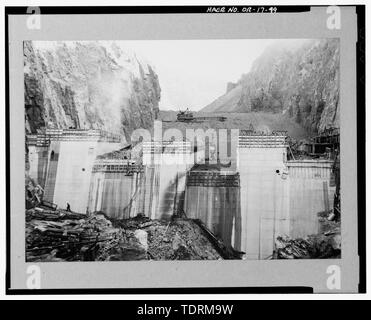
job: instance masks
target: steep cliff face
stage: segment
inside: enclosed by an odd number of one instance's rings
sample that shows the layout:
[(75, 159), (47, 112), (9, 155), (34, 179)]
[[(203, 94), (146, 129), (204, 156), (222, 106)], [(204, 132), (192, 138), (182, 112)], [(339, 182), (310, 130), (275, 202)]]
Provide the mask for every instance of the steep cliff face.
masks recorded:
[(100, 129), (115, 133), (119, 133), (128, 138), (131, 132), (137, 128), (150, 128), (153, 124), (153, 120), (157, 117), (160, 94), (160, 87), (157, 75), (148, 64), (139, 60), (135, 55), (125, 52), (120, 46), (113, 42), (40, 42), (24, 41), (24, 78), (25, 98), (26, 132), (35, 132), (39, 129), (48, 128), (67, 128)]
[(252, 112), (261, 111), (287, 114), (291, 118), (312, 132), (320, 132), (329, 127), (339, 127), (339, 57), (340, 51), (338, 39), (323, 39), (319, 40), (309, 40), (288, 48), (283, 45), (274, 45), (270, 47), (254, 62), (250, 72), (242, 76), (236, 86), (229, 86), (226, 94), (220, 97), (202, 110), (208, 112)]

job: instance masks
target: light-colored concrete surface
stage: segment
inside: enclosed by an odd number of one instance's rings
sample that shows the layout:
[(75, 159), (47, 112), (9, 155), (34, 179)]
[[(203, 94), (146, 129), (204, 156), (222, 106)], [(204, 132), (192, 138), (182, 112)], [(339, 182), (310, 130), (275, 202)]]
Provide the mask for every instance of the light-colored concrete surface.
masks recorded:
[(290, 161), (287, 163), (290, 188), (289, 187), (290, 207), (290, 236), (295, 237), (305, 237), (309, 234), (314, 234), (318, 233), (318, 218), (317, 213), (327, 211), (332, 207), (335, 187), (330, 187), (329, 183), (331, 173), (332, 161), (310, 160), (305, 161)]
[(221, 238), (226, 245), (230, 245), (238, 251), (240, 248), (240, 236), (241, 232), (240, 227), (240, 187), (214, 187), (192, 186), (188, 186), (186, 192), (185, 211), (188, 218), (199, 219), (217, 236)]
[(281, 146), (249, 147), (242, 145), (238, 151), (238, 169), (240, 173), (241, 185), (241, 250), (245, 252), (247, 259), (266, 259), (273, 253), (274, 241), (275, 237), (288, 231), (289, 216), (288, 205), (287, 181), (282, 174), (285, 167), (286, 148)]
[(241, 202), (242, 236), (241, 249), (246, 252), (248, 259), (267, 259), (272, 255), (274, 248), (274, 240), (277, 236), (304, 237), (318, 233), (318, 213), (329, 210), (332, 202), (334, 190), (329, 185), (331, 166), (332, 162), (317, 160), (286, 161), (286, 150), (285, 146), (264, 144), (262, 139), (264, 146), (257, 146), (247, 143), (240, 145), (238, 152), (238, 168), (241, 178)]

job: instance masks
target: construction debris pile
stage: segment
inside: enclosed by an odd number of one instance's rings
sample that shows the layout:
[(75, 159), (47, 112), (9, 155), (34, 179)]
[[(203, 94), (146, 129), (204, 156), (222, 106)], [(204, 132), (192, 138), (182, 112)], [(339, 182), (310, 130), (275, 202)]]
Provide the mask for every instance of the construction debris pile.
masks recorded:
[(122, 220), (109, 220), (104, 213), (98, 212), (89, 216), (63, 210), (48, 210), (37, 207), (26, 211), (26, 261), (115, 261), (138, 260), (213, 260), (227, 258), (229, 253), (219, 243), (210, 241), (210, 237), (196, 221), (184, 218), (176, 218), (171, 221), (152, 220), (143, 216)]
[(99, 250), (102, 243), (108, 242), (118, 236), (119, 231), (112, 228), (112, 223), (102, 215), (93, 215), (89, 217), (85, 215), (61, 210), (46, 210), (39, 208), (35, 208), (26, 211), (26, 257), (27, 261), (64, 261), (91, 260)]
[(36, 204), (40, 203), (43, 195), (44, 191), (41, 186), (36, 183), (27, 173), (25, 176), (25, 185), (26, 205), (26, 209), (31, 208), (35, 206)]
[(285, 236), (278, 236), (275, 242), (276, 248), (274, 256), (275, 259), (316, 259), (337, 258), (341, 258), (341, 238), (340, 221), (329, 221), (325, 213), (319, 213), (320, 231), (318, 235), (310, 235), (304, 239), (300, 238), (295, 239)]
[(291, 138), (287, 137), (287, 143), (289, 147), (290, 152), (289, 157), (296, 160), (315, 159), (330, 159), (332, 160), (336, 158), (336, 155), (339, 155), (340, 147), (340, 133), (339, 128), (328, 128), (319, 134), (315, 136), (311, 137), (307, 139), (298, 140)]
[(118, 224), (126, 230), (126, 234), (143, 238), (142, 242), (147, 243), (146, 249), (149, 259), (158, 260), (208, 260), (223, 259), (218, 250), (209, 240), (207, 236), (200, 226), (194, 220), (183, 218), (176, 218), (170, 221), (152, 220), (146, 217), (138, 217), (119, 221)]

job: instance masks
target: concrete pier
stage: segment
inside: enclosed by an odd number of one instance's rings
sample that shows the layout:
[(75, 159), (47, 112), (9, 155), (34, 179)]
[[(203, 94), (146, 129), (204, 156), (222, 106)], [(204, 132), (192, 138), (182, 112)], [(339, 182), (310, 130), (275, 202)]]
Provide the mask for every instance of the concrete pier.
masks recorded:
[(275, 237), (281, 234), (288, 233), (289, 227), (289, 213), (288, 182), (283, 175), (287, 156), (286, 151), (285, 136), (270, 136), (266, 135), (258, 136), (254, 135), (252, 136), (240, 136), (237, 156), (238, 162), (237, 167), (240, 174), (241, 182), (241, 241), (240, 250), (246, 252), (247, 259), (264, 259), (269, 257), (273, 252)]
[[(98, 130), (72, 130), (50, 129), (41, 134), (36, 136), (36, 145), (35, 148), (41, 148), (41, 143), (45, 149), (40, 153), (37, 149), (31, 150), (35, 152), (32, 157), (32, 165), (30, 165), (30, 176), (39, 183), (44, 184), (44, 199), (56, 204), (61, 208), (66, 208), (67, 203), (70, 203), (71, 210), (83, 213), (87, 211), (88, 205), (89, 190), (93, 164), (98, 155), (114, 150), (119, 149), (121, 145), (119, 137), (111, 134), (108, 134)], [(35, 139), (31, 136), (31, 141)], [(41, 166), (42, 170), (38, 170)]]
[(241, 223), (240, 198), (240, 179), (238, 174), (233, 172), (190, 171), (187, 175), (187, 185), (185, 201), (185, 211), (188, 218), (199, 219), (217, 236), (227, 245), (231, 246), (237, 249), (240, 249)]
[(44, 199), (65, 208), (68, 202), (72, 211), (83, 213), (87, 212), (102, 211), (109, 216), (118, 219), (125, 219), (141, 214), (154, 219), (169, 219), (176, 214), (185, 214), (188, 218), (199, 219), (227, 245), (246, 253), (247, 259), (267, 259), (271, 257), (275, 248), (275, 240), (278, 236), (303, 237), (318, 233), (318, 213), (330, 210), (335, 189), (329, 185), (333, 161), (327, 160), (287, 160), (286, 136), (274, 134), (259, 135), (249, 134), (239, 136), (237, 147), (236, 165), (230, 166), (197, 166), (193, 167), (195, 158), (198, 159), (203, 152), (199, 151), (195, 153), (188, 142), (144, 142), (142, 147), (143, 157), (137, 162), (125, 156), (112, 159), (98, 156), (120, 150), (122, 146), (116, 136), (89, 130), (50, 130), (44, 134), (31, 136), (27, 139), (29, 167), (29, 175), (44, 188)]
[(185, 141), (175, 142), (164, 141), (162, 142), (148, 142), (143, 144), (143, 164), (147, 167), (145, 179), (145, 187), (143, 192), (150, 193), (145, 200), (150, 202), (147, 207), (149, 211), (147, 215), (153, 219), (168, 219), (173, 215), (183, 210), (184, 197), (186, 188), (186, 175), (193, 163), (193, 154), (190, 143)]
[[(179, 210), (183, 210), (185, 189), (186, 173), (190, 166), (188, 163), (191, 156), (190, 148), (188, 144), (180, 143), (173, 144), (170, 149), (168, 143), (150, 143), (143, 145), (143, 165), (132, 164), (132, 160), (118, 159), (113, 160), (97, 159), (94, 163), (89, 194), (89, 202), (88, 209), (90, 212), (99, 211), (103, 211), (109, 216), (118, 219), (125, 219), (141, 214), (149, 217), (152, 219), (168, 219), (174, 214), (178, 213)], [(156, 162), (153, 156), (157, 157)], [(154, 149), (154, 144), (158, 147)]]
[(287, 161), (288, 172), (290, 207), (289, 206), (290, 218), (290, 229), (289, 233), (291, 237), (304, 237), (310, 234), (316, 234), (319, 230), (317, 213), (326, 211), (327, 213), (332, 206), (334, 197), (335, 187), (331, 187), (329, 184), (333, 161), (329, 160), (312, 160)]
[(101, 159), (96, 159), (93, 166), (89, 192), (88, 209), (89, 212), (102, 211), (110, 217), (118, 219), (124, 219), (133, 217), (138, 213), (139, 197), (140, 180), (143, 174), (143, 167), (133, 164), (130, 160), (120, 159), (111, 160)]
[(329, 211), (333, 196), (334, 188), (330, 188), (329, 184), (332, 161), (322, 160), (307, 160), (287, 161), (287, 149), (285, 143), (285, 136), (268, 135), (254, 136), (240, 136), (238, 151), (238, 169), (241, 179), (241, 215), (242, 219), (241, 250), (245, 252), (247, 259), (268, 259), (274, 252), (275, 240), (278, 236), (303, 237), (318, 233), (318, 212)]

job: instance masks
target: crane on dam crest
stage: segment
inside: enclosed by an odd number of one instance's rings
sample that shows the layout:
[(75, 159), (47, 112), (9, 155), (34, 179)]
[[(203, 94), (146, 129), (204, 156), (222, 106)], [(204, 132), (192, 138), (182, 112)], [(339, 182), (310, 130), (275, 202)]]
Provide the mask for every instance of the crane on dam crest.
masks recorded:
[(191, 112), (188, 108), (184, 111), (179, 111), (177, 115), (177, 122), (200, 122), (212, 120), (223, 122), (227, 120), (227, 117), (223, 116), (194, 116), (193, 112)]

